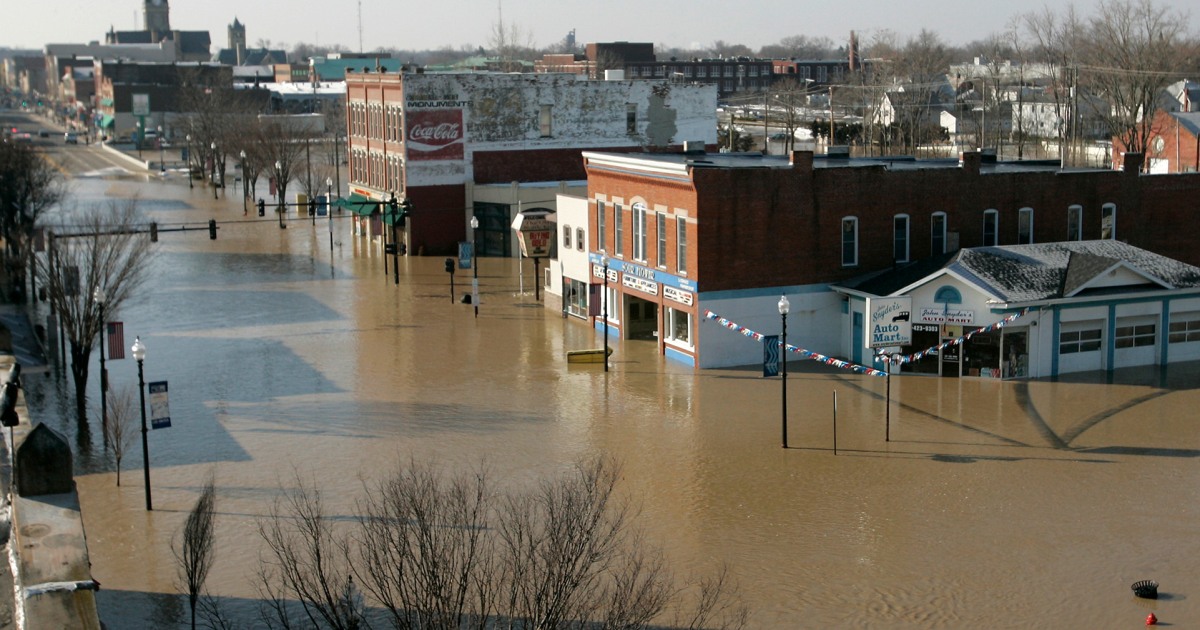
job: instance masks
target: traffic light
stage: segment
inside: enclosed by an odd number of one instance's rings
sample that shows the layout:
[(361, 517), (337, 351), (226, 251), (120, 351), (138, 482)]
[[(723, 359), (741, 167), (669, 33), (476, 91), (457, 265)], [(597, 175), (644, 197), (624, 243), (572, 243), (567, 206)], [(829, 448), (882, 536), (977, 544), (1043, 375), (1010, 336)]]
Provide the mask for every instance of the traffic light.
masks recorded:
[(156, 222), (150, 222), (150, 232), (151, 242), (158, 242), (158, 227)]
[(258, 216), (262, 217), (265, 216), (265, 204), (264, 200), (260, 198), (257, 202), (257, 208)]
[(217, 225), (215, 219), (210, 219), (208, 223), (208, 227), (210, 240), (217, 240)]
[(455, 263), (453, 258), (446, 258), (444, 263), (445, 265), (445, 271), (453, 275), (455, 272)]
[(406, 221), (409, 217), (411, 213), (412, 207), (412, 203), (406, 198), (400, 205), (401, 213), (400, 211), (399, 219), (401, 222)]
[(15, 410), (19, 386), (20, 363), (14, 363), (11, 368), (4, 382), (0, 387), (0, 423), (6, 427), (16, 427), (19, 423), (19, 418)]
[(315, 216), (316, 212), (316, 199), (309, 199), (308, 204), (308, 213), (310, 217)]

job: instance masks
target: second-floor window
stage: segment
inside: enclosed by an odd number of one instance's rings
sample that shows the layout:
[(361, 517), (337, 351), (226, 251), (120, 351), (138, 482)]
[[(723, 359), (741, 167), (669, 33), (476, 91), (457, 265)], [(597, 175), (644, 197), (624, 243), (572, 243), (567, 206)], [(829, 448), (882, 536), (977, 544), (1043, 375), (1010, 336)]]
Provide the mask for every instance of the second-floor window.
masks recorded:
[(908, 262), (909, 258), (909, 218), (907, 214), (894, 215), (893, 244), (893, 260), (896, 262)]
[(983, 231), (982, 246), (996, 246), (998, 243), (998, 211), (994, 210), (988, 210), (984, 212), (983, 221)]
[(1083, 208), (1079, 205), (1072, 205), (1068, 207), (1067, 218), (1067, 241), (1082, 241), (1082, 220)]
[(1111, 240), (1116, 238), (1116, 204), (1108, 203), (1102, 206), (1101, 217), (1101, 239)]
[(667, 243), (666, 214), (662, 212), (656, 213), (657, 249), (656, 264), (661, 267), (665, 267), (667, 263)]
[(946, 223), (946, 214), (942, 212), (936, 212), (931, 217), (931, 255), (938, 255), (946, 253), (946, 236), (947, 232)]
[(686, 227), (687, 223), (685, 219), (677, 215), (676, 221), (677, 225), (677, 251), (676, 255), (677, 261), (676, 269), (678, 274), (685, 274), (687, 269), (687, 234)]
[(1018, 233), (1017, 244), (1033, 244), (1033, 208), (1023, 208), (1019, 212)]
[(858, 235), (858, 220), (854, 217), (847, 217), (842, 219), (841, 228), (842, 266), (855, 266), (859, 263), (857, 257), (858, 251), (857, 237)]
[(606, 223), (606, 204), (602, 201), (597, 201), (597, 229), (596, 233), (597, 237), (597, 251), (606, 251), (606, 239), (605, 235)]
[(645, 204), (640, 202), (632, 204), (631, 209), (632, 213), (633, 249), (633, 259), (645, 262), (647, 253), (646, 250), (647, 239), (646, 228), (646, 218), (647, 210)]
[(623, 256), (623, 210), (621, 204), (614, 204), (614, 240), (613, 249), (616, 256)]

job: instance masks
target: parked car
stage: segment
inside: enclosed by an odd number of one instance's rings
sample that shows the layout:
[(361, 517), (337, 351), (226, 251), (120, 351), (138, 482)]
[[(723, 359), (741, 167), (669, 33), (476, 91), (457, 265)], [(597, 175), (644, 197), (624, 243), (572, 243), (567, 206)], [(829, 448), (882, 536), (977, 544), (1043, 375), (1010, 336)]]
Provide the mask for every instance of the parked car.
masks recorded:
[(78, 137), (76, 133), (67, 131), (64, 135), (64, 142), (67, 144), (78, 144)]
[(42, 129), (43, 130), (39, 130), (38, 135), (40, 137), (49, 138), (50, 134), (48, 130)]

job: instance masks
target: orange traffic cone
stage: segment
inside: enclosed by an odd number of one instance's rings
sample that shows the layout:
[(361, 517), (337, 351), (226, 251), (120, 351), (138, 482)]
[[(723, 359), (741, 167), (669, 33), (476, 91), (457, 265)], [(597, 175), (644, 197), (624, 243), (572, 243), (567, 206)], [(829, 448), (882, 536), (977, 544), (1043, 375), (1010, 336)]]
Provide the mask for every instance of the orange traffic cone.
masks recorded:
[(1156, 625), (1158, 620), (1154, 613), (1150, 613), (1147, 617), (1145, 622), (1147, 626)]

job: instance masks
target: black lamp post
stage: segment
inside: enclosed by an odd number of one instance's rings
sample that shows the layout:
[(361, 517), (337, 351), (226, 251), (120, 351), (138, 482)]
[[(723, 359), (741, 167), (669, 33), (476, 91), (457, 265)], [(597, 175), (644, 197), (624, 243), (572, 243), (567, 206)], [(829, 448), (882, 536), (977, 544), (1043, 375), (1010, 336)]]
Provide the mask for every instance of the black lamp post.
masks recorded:
[(476, 245), (476, 235), (479, 225), (478, 217), (472, 216), (470, 222), (472, 233), (471, 245), (472, 253), (473, 283), (473, 290), (472, 301), (474, 308), (474, 315), (477, 319), (479, 310), (478, 307), (479, 298), (478, 277), (478, 251)]
[(326, 201), (329, 232), (329, 239), (331, 251), (332, 253), (333, 245), (333, 227), (332, 202), (332, 179), (327, 177), (326, 181), (327, 187), (327, 194)]
[(131, 349), (132, 354), (138, 365), (139, 393), (140, 399), (142, 446), (144, 466), (144, 478), (146, 510), (152, 512), (152, 503), (148, 446), (146, 415), (143, 364), (146, 352), (146, 346), (140, 341), (140, 337), (136, 337)]
[(787, 330), (787, 316), (790, 309), (790, 303), (786, 296), (781, 296), (778, 305), (778, 310), (781, 316), (782, 329), (781, 342), (781, 390), (782, 410), (781, 423), (782, 445), (784, 449), (788, 448), (787, 424)]
[(282, 165), (280, 161), (276, 161), (274, 165), (275, 169), (276, 189), (279, 196), (279, 202), (277, 208), (277, 213), (279, 221), (279, 227), (284, 230), (286, 227), (283, 222), (283, 214), (285, 209), (283, 197), (284, 195), (281, 175)]
[(157, 128), (157, 141), (159, 145), (160, 153), (160, 174), (165, 174), (165, 154), (163, 144), (163, 128), (160, 124)]
[(98, 306), (100, 325), (100, 389), (102, 426), (107, 436), (107, 406), (106, 402), (107, 376), (105, 364), (105, 337), (106, 325), (105, 321), (104, 308), (106, 297), (104, 291), (100, 288), (96, 288), (93, 294), (93, 297)]
[(189, 133), (186, 136), (187, 153), (188, 157), (186, 166), (188, 183), (189, 183), (189, 189), (194, 187), (192, 179), (192, 171), (191, 167), (192, 157), (190, 148), (190, 144), (192, 137)]
[(137, 145), (138, 151), (139, 161), (142, 160), (142, 142), (144, 133), (143, 122), (139, 120), (136, 124), (137, 128)]
[(248, 214), (247, 204), (248, 190), (247, 186), (248, 180), (246, 165), (246, 152), (242, 149), (239, 153), (240, 162), (242, 173), (242, 179), (243, 205), (244, 215)]
[(602, 319), (603, 323), (604, 357), (604, 372), (609, 372), (608, 359), (608, 292), (608, 266), (609, 262), (607, 256), (601, 255), (601, 262), (603, 269)]
[(212, 151), (212, 168), (210, 177), (214, 192), (214, 200), (218, 199), (217, 192), (217, 144), (213, 141), (210, 146)]
[(398, 286), (399, 282), (398, 266), (399, 246), (397, 240), (397, 234), (396, 225), (400, 216), (400, 205), (393, 191), (389, 203), (391, 215), (391, 242), (393, 261), (393, 268), (394, 284)]

